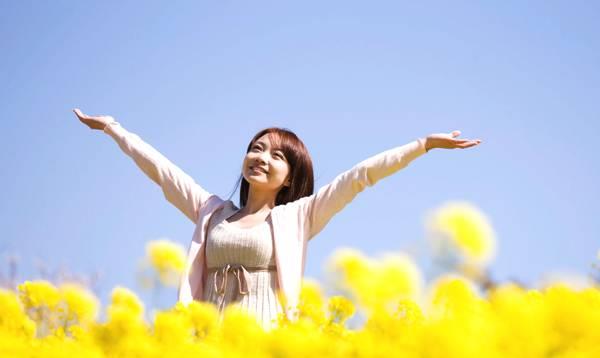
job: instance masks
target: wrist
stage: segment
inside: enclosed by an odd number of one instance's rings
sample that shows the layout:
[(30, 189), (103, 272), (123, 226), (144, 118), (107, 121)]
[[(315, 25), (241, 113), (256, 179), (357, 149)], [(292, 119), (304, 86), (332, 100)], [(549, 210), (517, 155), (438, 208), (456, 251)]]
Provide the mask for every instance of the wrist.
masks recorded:
[(424, 140), (424, 144), (426, 152), (427, 152), (433, 148), (434, 148), (433, 145), (432, 141), (429, 137), (425, 137)]

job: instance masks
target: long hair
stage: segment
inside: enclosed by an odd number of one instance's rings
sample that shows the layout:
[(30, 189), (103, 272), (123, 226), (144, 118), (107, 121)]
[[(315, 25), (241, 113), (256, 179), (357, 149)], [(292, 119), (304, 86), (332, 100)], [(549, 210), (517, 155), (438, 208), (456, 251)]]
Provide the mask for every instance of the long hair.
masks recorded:
[[(314, 190), (314, 177), (312, 161), (307, 149), (302, 141), (290, 129), (275, 127), (269, 127), (260, 131), (255, 135), (247, 146), (246, 153), (250, 151), (255, 142), (264, 135), (267, 134), (274, 148), (281, 150), (290, 166), (290, 173), (289, 178), (290, 186), (283, 186), (276, 196), (275, 205), (282, 205), (299, 199), (303, 197), (312, 195)], [(236, 189), (241, 181), (241, 186), (239, 200), (240, 208), (244, 207), (247, 203), (249, 191), (249, 182), (241, 174), (237, 182)]]

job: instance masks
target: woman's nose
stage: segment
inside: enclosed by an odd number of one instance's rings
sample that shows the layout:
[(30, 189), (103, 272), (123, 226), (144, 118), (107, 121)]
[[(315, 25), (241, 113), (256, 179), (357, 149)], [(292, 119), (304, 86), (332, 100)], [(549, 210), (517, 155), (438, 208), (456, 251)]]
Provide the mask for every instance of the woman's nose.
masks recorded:
[(264, 152), (258, 156), (258, 158), (262, 165), (268, 163), (268, 154)]

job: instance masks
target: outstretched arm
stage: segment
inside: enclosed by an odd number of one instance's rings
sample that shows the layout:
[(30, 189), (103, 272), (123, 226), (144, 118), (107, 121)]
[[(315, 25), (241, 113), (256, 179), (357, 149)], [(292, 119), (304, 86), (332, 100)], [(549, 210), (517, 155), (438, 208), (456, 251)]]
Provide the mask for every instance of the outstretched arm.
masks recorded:
[(372, 186), (380, 180), (396, 172), (405, 167), (416, 158), (434, 148), (466, 148), (480, 143), (479, 139), (473, 141), (453, 139), (461, 133), (456, 131), (449, 134), (434, 134), (424, 138), (420, 138), (402, 146), (393, 148), (366, 159), (353, 167), (337, 176), (332, 182), (322, 187), (313, 195), (299, 199), (293, 205), (299, 205), (300, 212), (306, 219), (306, 229), (307, 240), (311, 239), (321, 231), (334, 215), (340, 211), (368, 186)]
[(139, 136), (128, 131), (110, 116), (102, 116), (94, 117), (85, 115), (77, 109), (74, 111), (81, 121), (94, 129), (100, 129), (111, 136), (125, 153), (130, 156), (142, 171), (156, 183), (160, 186), (167, 200), (176, 207), (196, 224), (200, 208), (211, 195), (189, 176), (150, 145), (142, 140)]

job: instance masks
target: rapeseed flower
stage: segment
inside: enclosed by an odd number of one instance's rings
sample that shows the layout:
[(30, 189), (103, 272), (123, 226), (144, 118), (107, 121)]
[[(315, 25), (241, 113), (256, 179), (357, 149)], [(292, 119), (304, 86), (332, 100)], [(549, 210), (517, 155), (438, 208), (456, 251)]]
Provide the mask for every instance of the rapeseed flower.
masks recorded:
[(142, 266), (150, 266), (156, 273), (161, 284), (168, 286), (174, 287), (178, 285), (180, 276), (185, 266), (186, 258), (185, 252), (183, 248), (180, 244), (164, 239), (150, 241), (146, 246), (146, 256)]
[(422, 275), (413, 260), (407, 255), (402, 253), (388, 254), (379, 259), (369, 258), (356, 250), (346, 248), (337, 250), (328, 261), (326, 268), (337, 289), (347, 292), (356, 299), (360, 306), (368, 310), (372, 310), (379, 305), (388, 306), (403, 298), (415, 298), (419, 296), (422, 286)]
[(471, 203), (459, 201), (444, 203), (425, 217), (425, 224), (428, 238), (435, 258), (454, 264), (467, 263), (475, 264), (482, 266), (489, 264), (496, 254), (496, 240), (495, 233), (489, 219), (484, 213)]

